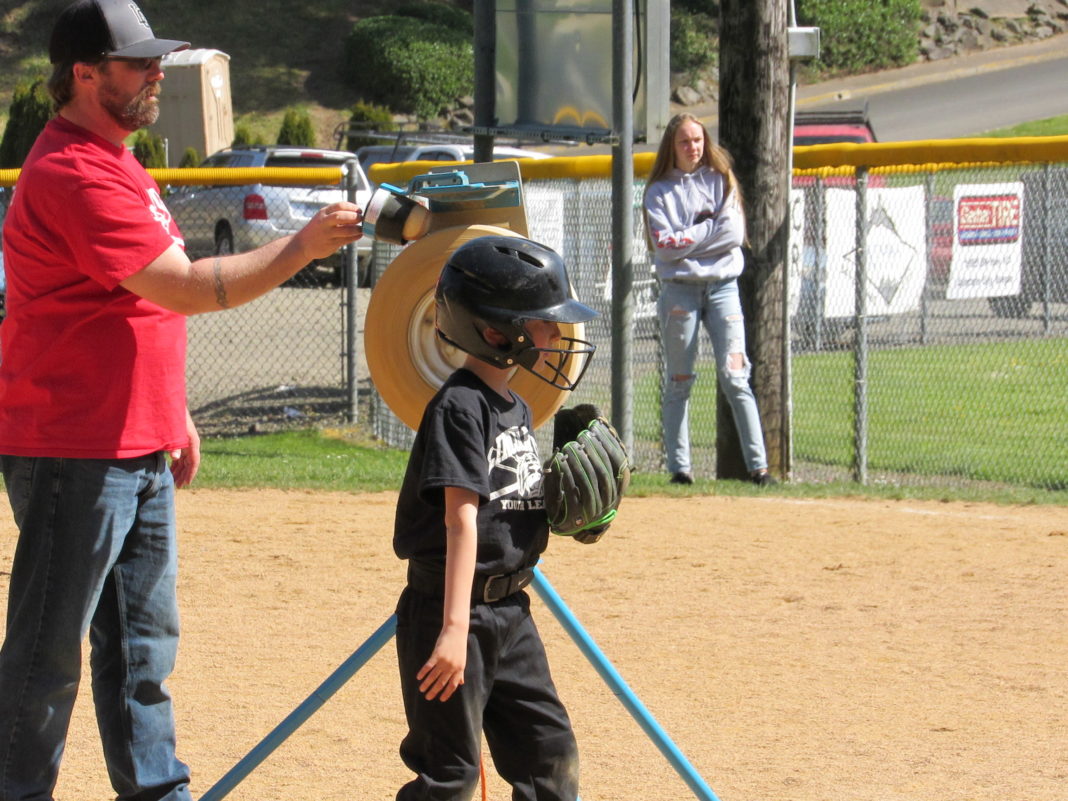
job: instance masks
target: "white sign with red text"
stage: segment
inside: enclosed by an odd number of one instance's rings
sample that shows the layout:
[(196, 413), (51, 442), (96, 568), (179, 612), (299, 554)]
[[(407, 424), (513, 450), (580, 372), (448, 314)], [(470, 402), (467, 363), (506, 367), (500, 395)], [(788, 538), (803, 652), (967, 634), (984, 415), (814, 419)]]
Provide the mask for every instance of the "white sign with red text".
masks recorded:
[(952, 260), (946, 299), (980, 298), (1017, 295), (1020, 291), (1022, 254), (1023, 188), (1022, 182), (958, 185), (954, 192)]

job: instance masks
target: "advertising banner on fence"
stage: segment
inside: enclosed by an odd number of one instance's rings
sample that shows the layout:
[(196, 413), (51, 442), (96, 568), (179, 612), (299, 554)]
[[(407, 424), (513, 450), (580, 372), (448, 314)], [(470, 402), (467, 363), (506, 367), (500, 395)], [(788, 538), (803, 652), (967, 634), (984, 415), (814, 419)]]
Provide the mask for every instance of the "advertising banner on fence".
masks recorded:
[(951, 267), (946, 297), (950, 299), (980, 298), (1015, 295), (1020, 292), (1022, 254), (1023, 182), (996, 184), (972, 184), (956, 185), (954, 192), (954, 232)]
[[(924, 190), (922, 186), (892, 188), (869, 188), (866, 248), (867, 313), (871, 316), (899, 314), (918, 310), (927, 270), (925, 247)], [(826, 194), (827, 271), (824, 316), (828, 318), (855, 315), (856, 235), (856, 194), (854, 190), (828, 189)]]

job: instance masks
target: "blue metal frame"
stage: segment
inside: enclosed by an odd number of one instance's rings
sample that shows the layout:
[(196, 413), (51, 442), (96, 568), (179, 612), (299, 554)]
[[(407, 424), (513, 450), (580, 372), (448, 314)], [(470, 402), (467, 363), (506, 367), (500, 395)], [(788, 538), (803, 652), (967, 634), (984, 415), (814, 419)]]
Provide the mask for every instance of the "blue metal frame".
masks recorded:
[(394, 636), (397, 624), (396, 615), (391, 615), (374, 634), (337, 668), (323, 683), (256, 746), (201, 797), (199, 801), (217, 801), (224, 797), (262, 762), (350, 679), (358, 670)]
[[(568, 608), (559, 595), (536, 566), (532, 587), (616, 696), (700, 801), (720, 801), (622, 678)], [(306, 699), (257, 745), (201, 797), (200, 801), (218, 801), (223, 798), (343, 686), (396, 632), (397, 620), (394, 614)]]
[(720, 801), (625, 682), (571, 612), (539, 569), (535, 568), (535, 576), (531, 585), (562, 626), (623, 705), (694, 793), (697, 798), (703, 801)]

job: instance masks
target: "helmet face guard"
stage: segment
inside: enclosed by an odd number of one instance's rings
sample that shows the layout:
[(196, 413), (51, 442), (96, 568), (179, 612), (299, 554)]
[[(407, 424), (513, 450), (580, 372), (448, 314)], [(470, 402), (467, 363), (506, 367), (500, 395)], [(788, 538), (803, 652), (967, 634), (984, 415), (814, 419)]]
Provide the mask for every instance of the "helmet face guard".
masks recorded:
[(570, 391), (575, 389), (585, 373), (596, 350), (596, 346), (585, 340), (569, 337), (561, 337), (558, 341), (558, 347), (548, 348), (529, 347), (518, 354), (519, 365), (556, 388)]
[[(597, 312), (576, 300), (573, 296), (563, 260), (555, 251), (532, 241), (516, 237), (487, 236), (472, 240), (454, 252), (442, 270), (436, 290), (436, 325), (439, 337), (463, 351), (500, 369), (522, 367), (558, 389), (572, 390), (578, 385), (596, 349), (592, 343), (574, 336), (562, 336), (555, 347), (537, 348), (525, 326), (529, 320), (540, 320), (572, 325), (586, 322), (597, 316)], [(488, 327), (500, 332), (506, 341), (500, 346), (488, 343), (482, 334)]]

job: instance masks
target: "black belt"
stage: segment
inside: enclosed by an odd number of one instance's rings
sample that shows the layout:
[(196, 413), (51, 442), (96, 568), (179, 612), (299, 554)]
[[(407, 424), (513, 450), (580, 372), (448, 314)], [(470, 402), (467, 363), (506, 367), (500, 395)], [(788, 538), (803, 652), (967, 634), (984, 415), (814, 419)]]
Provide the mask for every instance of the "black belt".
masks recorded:
[[(483, 575), (475, 574), (472, 589), (472, 600), (490, 603), (501, 600), (523, 589), (533, 581), (534, 574), (532, 566), (507, 574)], [(408, 585), (418, 592), (436, 597), (444, 597), (445, 575), (442, 569), (410, 560), (408, 567)]]

